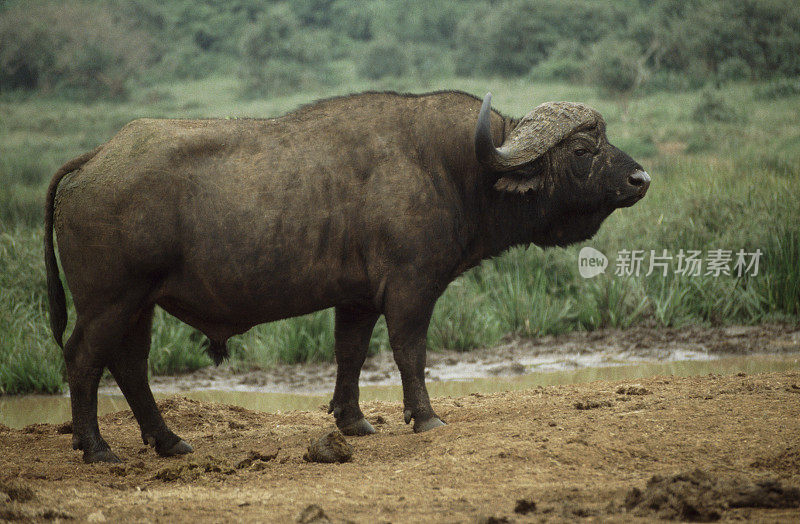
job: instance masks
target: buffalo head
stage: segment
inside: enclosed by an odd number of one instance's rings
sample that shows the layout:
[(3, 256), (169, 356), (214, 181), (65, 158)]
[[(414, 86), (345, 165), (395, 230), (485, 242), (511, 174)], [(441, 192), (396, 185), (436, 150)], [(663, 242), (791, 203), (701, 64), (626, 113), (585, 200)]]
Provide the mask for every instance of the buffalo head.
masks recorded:
[(638, 163), (608, 142), (603, 118), (597, 111), (583, 104), (566, 102), (551, 102), (540, 105), (520, 120), (500, 147), (493, 145), (490, 122), (491, 93), (484, 98), (476, 127), (475, 140), (476, 156), (481, 165), (496, 176), (495, 188), (500, 191), (525, 194), (537, 194), (549, 202), (557, 202), (558, 211), (563, 214), (604, 217), (617, 208), (631, 206), (644, 196), (650, 184), (650, 177)]

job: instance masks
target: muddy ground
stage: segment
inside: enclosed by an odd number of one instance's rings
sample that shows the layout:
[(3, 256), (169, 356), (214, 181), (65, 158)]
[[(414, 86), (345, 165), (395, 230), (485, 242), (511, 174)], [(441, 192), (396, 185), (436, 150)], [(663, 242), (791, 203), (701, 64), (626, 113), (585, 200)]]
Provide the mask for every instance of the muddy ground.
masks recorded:
[(594, 520), (647, 521), (662, 518), (787, 522), (800, 520), (800, 371), (767, 374), (689, 377), (658, 377), (630, 382), (598, 382), (486, 395), (434, 399), (433, 405), (449, 425), (424, 434), (415, 434), (403, 423), (400, 403), (368, 402), (362, 407), (379, 433), (365, 437), (346, 437), (354, 452), (350, 463), (308, 463), (303, 458), (310, 440), (333, 428), (323, 406), (312, 412), (265, 413), (174, 396), (159, 403), (169, 425), (196, 448), (193, 455), (165, 460), (142, 444), (137, 426), (129, 410), (101, 417), (101, 431), (125, 463), (120, 465), (84, 465), (78, 452), (71, 450), (68, 425), (35, 425), (18, 431), (0, 427), (0, 519), (68, 519), (179, 522), (193, 521), (362, 522), (505, 522)]
[[(449, 351), (429, 351), (426, 373), (428, 381), (469, 379), (483, 377), (517, 376), (529, 373), (577, 369), (626, 363), (695, 360), (706, 360), (720, 357), (765, 354), (774, 355), (800, 353), (800, 324), (766, 324), (751, 326), (663, 328), (637, 327), (624, 330), (609, 329), (527, 339), (511, 339), (498, 346), (465, 352)], [(329, 395), (333, 390), (336, 373), (335, 364), (324, 362), (292, 365), (280, 364), (271, 369), (236, 372), (226, 365), (206, 368), (185, 375), (153, 377), (150, 382), (154, 391), (167, 393), (203, 389), (231, 390)], [(359, 380), (361, 385), (395, 385), (401, 382), (391, 351), (368, 357)], [(101, 387), (101, 393), (120, 394), (116, 384), (111, 379)]]

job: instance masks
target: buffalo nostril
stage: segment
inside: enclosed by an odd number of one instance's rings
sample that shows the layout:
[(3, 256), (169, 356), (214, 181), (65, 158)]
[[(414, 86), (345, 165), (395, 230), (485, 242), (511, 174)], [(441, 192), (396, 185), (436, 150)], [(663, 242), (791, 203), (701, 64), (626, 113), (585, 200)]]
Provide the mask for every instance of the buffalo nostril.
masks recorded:
[(650, 182), (650, 178), (647, 172), (642, 170), (638, 170), (629, 176), (628, 183), (636, 187), (648, 187)]

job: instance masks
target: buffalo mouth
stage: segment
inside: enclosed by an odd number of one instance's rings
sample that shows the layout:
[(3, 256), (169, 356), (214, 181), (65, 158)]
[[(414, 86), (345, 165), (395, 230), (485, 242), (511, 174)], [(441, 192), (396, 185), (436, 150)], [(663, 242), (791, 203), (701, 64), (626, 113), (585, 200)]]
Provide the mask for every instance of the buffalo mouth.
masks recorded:
[(636, 194), (623, 198), (617, 202), (616, 207), (619, 208), (631, 207), (645, 196), (646, 190), (644, 190)]

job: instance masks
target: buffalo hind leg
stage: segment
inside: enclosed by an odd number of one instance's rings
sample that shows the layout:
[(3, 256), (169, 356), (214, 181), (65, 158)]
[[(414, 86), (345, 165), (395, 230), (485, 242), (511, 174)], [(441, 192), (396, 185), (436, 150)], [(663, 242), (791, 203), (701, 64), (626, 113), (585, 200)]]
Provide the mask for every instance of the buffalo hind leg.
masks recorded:
[(83, 450), (83, 459), (85, 463), (104, 462), (120, 462), (119, 458), (111, 451), (109, 446), (100, 434), (97, 419), (97, 389), (106, 361), (105, 356), (92, 349), (84, 336), (83, 325), (79, 319), (73, 332), (64, 347), (65, 360), (69, 387), (73, 426), (72, 449)]
[(414, 419), (414, 432), (424, 432), (444, 425), (443, 421), (436, 415), (431, 405), (425, 383), (425, 374), (427, 343), (427, 331), (434, 303), (413, 307), (413, 300), (395, 300), (387, 304), (386, 317), (390, 343), (395, 361), (400, 372), (404, 399), (404, 419), (407, 425)]
[(147, 370), (147, 364), (150, 347), (151, 327), (153, 312), (152, 307), (142, 312), (125, 337), (118, 353), (109, 363), (109, 368), (140, 426), (143, 442), (155, 448), (156, 452), (162, 456), (171, 456), (192, 453), (192, 447), (169, 429), (163, 419), (157, 407), (149, 385)]
[(337, 365), (337, 378), (333, 398), (330, 403), (329, 412), (334, 414), (337, 426), (345, 435), (363, 435), (375, 433), (375, 429), (365, 418), (359, 407), (359, 388), (358, 384), (361, 368), (367, 355), (370, 337), (379, 314), (372, 310), (348, 307), (336, 307), (335, 312), (335, 354)]

